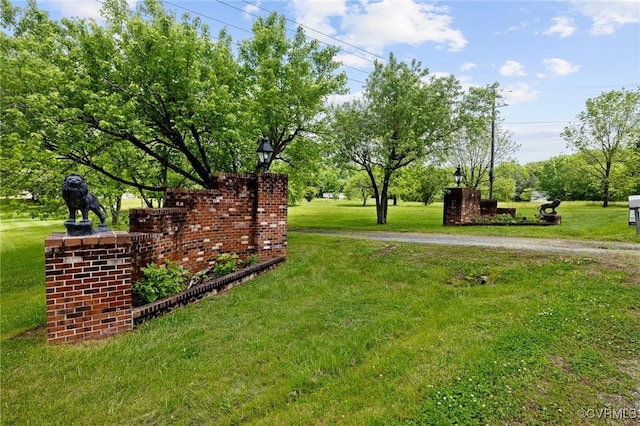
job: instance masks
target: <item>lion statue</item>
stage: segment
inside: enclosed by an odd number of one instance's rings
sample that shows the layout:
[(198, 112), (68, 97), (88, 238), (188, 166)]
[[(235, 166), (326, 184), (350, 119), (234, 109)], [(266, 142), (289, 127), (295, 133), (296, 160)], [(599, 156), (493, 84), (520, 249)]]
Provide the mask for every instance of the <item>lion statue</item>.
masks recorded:
[(75, 174), (71, 174), (65, 177), (62, 186), (62, 195), (67, 205), (69, 212), (69, 217), (66, 223), (75, 223), (77, 210), (80, 210), (82, 214), (82, 222), (86, 223), (89, 222), (88, 217), (89, 211), (93, 212), (100, 218), (100, 227), (105, 227), (106, 211), (100, 203), (95, 195), (89, 192), (87, 183), (82, 176)]
[[(542, 204), (538, 209), (540, 214), (556, 214), (556, 208), (561, 204), (561, 200), (557, 199), (556, 198), (553, 202), (549, 203)], [(552, 209), (552, 213), (547, 213), (547, 209)]]

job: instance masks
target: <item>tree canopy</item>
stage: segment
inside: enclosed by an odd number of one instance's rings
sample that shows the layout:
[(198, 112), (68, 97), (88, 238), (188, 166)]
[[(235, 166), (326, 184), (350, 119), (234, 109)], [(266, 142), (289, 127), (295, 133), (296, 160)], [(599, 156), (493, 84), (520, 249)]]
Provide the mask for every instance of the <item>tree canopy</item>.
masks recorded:
[(2, 86), (2, 131), (17, 149), (54, 152), (57, 158), (85, 166), (123, 184), (145, 191), (163, 191), (170, 186), (208, 186), (211, 172), (246, 172), (255, 170), (257, 140), (264, 135), (270, 138), (278, 156), (283, 159), (288, 145), (311, 129), (329, 94), (342, 92), (346, 78), (337, 72), (334, 48), (321, 48), (317, 42), (306, 40), (301, 27), (291, 41), (286, 38), (284, 18), (273, 15), (255, 22), (253, 38), (242, 43), (236, 58), (230, 37), (222, 30), (215, 41), (199, 19), (184, 15), (180, 20), (155, 0), (141, 1), (132, 13), (125, 0), (104, 0), (102, 11), (105, 21), (70, 19), (54, 22), (31, 1), (23, 11), (2, 0)]
[(624, 158), (621, 154), (626, 148), (636, 148), (640, 138), (640, 87), (634, 91), (622, 89), (606, 92), (595, 98), (586, 100), (586, 110), (578, 114), (578, 122), (566, 127), (562, 134), (568, 146), (576, 149), (583, 154), (588, 165), (587, 172), (600, 182), (603, 207), (607, 207), (611, 196), (612, 171), (615, 164), (622, 163)]
[(387, 202), (390, 182), (395, 171), (415, 162), (423, 160), (448, 145), (457, 122), (456, 117), (456, 101), (460, 94), (460, 84), (452, 76), (439, 78), (428, 74), (428, 70), (423, 68), (420, 62), (414, 60), (409, 64), (399, 61), (391, 54), (387, 63), (376, 62), (374, 70), (367, 79), (362, 98), (335, 107), (332, 114), (331, 136), (342, 159), (363, 169), (369, 177), (376, 202), (377, 224), (387, 223)]
[(477, 189), (485, 183), (491, 180), (492, 154), (494, 165), (510, 159), (516, 152), (519, 147), (511, 138), (510, 132), (503, 128), (495, 103), (501, 101), (497, 83), (487, 87), (471, 87), (462, 100), (461, 113), (461, 124), (454, 136), (454, 146), (451, 152), (451, 160), (454, 166), (460, 166), (464, 176), (463, 182), (466, 187)]

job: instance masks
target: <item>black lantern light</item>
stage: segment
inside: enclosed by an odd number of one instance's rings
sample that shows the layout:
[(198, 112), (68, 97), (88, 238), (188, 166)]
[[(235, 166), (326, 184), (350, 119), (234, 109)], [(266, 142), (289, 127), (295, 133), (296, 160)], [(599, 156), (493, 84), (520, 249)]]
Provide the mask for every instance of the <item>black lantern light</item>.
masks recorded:
[(454, 180), (459, 188), (465, 176), (461, 170), (461, 166), (459, 164), (455, 172), (454, 173)]
[(258, 148), (256, 151), (258, 155), (259, 161), (259, 165), (263, 166), (263, 172), (267, 172), (270, 166), (272, 160), (272, 156), (274, 152), (274, 150), (270, 144), (268, 138), (264, 135), (261, 141)]

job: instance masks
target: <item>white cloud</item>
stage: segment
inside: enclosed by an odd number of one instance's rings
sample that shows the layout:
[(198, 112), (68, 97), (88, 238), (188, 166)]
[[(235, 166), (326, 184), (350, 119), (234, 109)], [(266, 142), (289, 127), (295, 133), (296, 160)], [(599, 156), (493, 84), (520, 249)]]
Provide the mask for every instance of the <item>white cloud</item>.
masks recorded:
[[(333, 0), (329, 1), (307, 0), (291, 0), (290, 5), (295, 14), (295, 21), (307, 27), (305, 31), (309, 32), (309, 27), (320, 33), (326, 34), (331, 36), (335, 36), (336, 32), (331, 22), (332, 17), (341, 17), (347, 14), (347, 10), (346, 0)], [(313, 32), (310, 33), (314, 38), (322, 38)], [(331, 44), (335, 44), (334, 40)]]
[(511, 26), (507, 28), (506, 32), (512, 32), (521, 30), (526, 28), (529, 26), (528, 22), (522, 22), (518, 24)]
[(330, 95), (328, 98), (326, 104), (336, 106), (342, 105), (345, 103), (351, 102), (357, 99), (361, 100), (363, 99), (363, 95), (362, 91), (357, 91), (357, 92), (340, 95), (341, 94), (335, 95)]
[(563, 17), (556, 17), (552, 19), (553, 25), (543, 33), (549, 35), (553, 35), (557, 34), (561, 38), (570, 37), (575, 31), (576, 29), (573, 18)]
[(520, 103), (529, 102), (537, 100), (539, 96), (540, 92), (529, 87), (528, 83), (520, 82), (506, 86), (502, 89), (500, 93), (502, 96), (505, 103), (509, 105), (514, 105)]
[(101, 4), (94, 0), (54, 0), (43, 2), (43, 4), (52, 9), (57, 10), (64, 16), (82, 18), (101, 18), (100, 13)]
[[(103, 19), (99, 12), (102, 6), (101, 2), (94, 0), (46, 0), (41, 3), (47, 7), (45, 8), (59, 11), (63, 16), (79, 18), (92, 18), (98, 20)], [(129, 8), (133, 10), (136, 6), (137, 0), (127, 0)]]
[(260, 8), (261, 1), (258, 1), (254, 4), (247, 4), (244, 9), (245, 13), (243, 14), (243, 18), (247, 20), (251, 20), (253, 19), (253, 15), (257, 14), (259, 12)]
[(640, 23), (640, 8), (637, 0), (592, 1), (578, 1), (574, 0), (573, 5), (578, 11), (592, 19), (592, 26), (590, 32), (594, 35), (607, 35), (612, 34), (625, 24), (636, 24)]
[(577, 72), (581, 66), (572, 64), (569, 62), (562, 59), (556, 58), (550, 58), (542, 60), (547, 70), (556, 75), (562, 76), (571, 74)]
[(431, 41), (452, 51), (458, 51), (464, 48), (467, 42), (462, 32), (452, 27), (452, 18), (447, 14), (448, 8), (424, 3), (418, 0), (382, 0), (378, 1), (362, 0), (347, 3), (343, 0), (328, 1), (308, 0), (292, 0), (292, 7), (296, 13), (296, 21), (325, 33), (343, 39), (350, 44), (360, 46), (369, 51), (381, 52), (388, 46), (396, 44), (407, 44), (416, 46)]
[(524, 76), (527, 74), (525, 68), (520, 62), (508, 60), (505, 64), (500, 67), (499, 73), (504, 76)]
[(460, 71), (469, 71), (477, 67), (477, 66), (475, 63), (467, 62), (460, 67)]

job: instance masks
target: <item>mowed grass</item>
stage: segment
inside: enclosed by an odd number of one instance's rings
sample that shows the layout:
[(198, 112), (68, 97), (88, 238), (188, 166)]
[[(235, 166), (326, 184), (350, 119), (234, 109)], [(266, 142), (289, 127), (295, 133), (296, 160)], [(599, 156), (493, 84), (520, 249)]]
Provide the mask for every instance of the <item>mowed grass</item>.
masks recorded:
[[(562, 224), (557, 226), (443, 226), (443, 203), (437, 203), (427, 206), (418, 203), (400, 202), (397, 206), (389, 205), (388, 223), (384, 225), (376, 225), (376, 213), (374, 200), (369, 200), (366, 207), (362, 207), (361, 201), (315, 199), (309, 203), (303, 200), (300, 204), (289, 208), (289, 226), (291, 230), (318, 229), (332, 230), (341, 229), (432, 233), (498, 235), (549, 238), (568, 238), (626, 242), (640, 242), (640, 237), (636, 235), (636, 227), (628, 225), (629, 210), (628, 203), (619, 202), (610, 204), (608, 208), (602, 208), (601, 203), (591, 202), (563, 202), (557, 210), (562, 217)], [(498, 207), (515, 208), (517, 216), (534, 219), (541, 203), (498, 203)]]
[[(149, 424), (284, 425), (320, 424), (369, 425), (600, 424), (606, 421), (583, 416), (606, 408), (629, 411), (638, 405), (640, 377), (640, 285), (636, 266), (606, 260), (498, 250), (361, 241), (290, 233), (287, 263), (228, 292), (179, 309), (130, 332), (102, 341), (73, 345), (48, 346), (44, 326), (44, 290), (43, 239), (53, 230), (59, 231), (59, 223), (24, 228), (2, 222), (2, 281), (1, 404), (2, 424), (127, 425)], [(488, 283), (479, 285), (478, 277), (486, 275)]]

